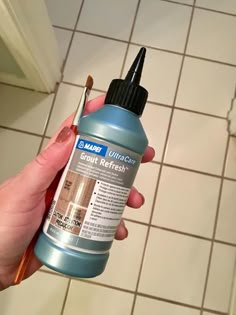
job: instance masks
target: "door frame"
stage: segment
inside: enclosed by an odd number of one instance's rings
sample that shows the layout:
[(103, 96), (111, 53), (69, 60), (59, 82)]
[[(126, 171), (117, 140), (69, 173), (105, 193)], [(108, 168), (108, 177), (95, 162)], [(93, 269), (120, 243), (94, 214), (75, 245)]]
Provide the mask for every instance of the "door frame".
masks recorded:
[(30, 0), (18, 1), (20, 0), (0, 0), (0, 35), (5, 44), (24, 74), (26, 78), (20, 78), (15, 75), (0, 72), (0, 81), (11, 84), (27, 87), (38, 91), (49, 92), (54, 91), (56, 82), (60, 81), (61, 75), (61, 68), (62, 62), (59, 54), (59, 50), (55, 36), (48, 14), (46, 6), (43, 0), (34, 1)]

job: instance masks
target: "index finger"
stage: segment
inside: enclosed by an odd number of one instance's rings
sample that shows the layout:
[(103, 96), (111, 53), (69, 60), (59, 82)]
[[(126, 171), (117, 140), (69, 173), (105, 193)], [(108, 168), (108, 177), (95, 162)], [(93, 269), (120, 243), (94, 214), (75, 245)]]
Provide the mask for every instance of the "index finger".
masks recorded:
[[(83, 115), (86, 115), (100, 108), (104, 105), (105, 95), (100, 95), (102, 96), (99, 96), (94, 99), (90, 100), (86, 103)], [(75, 112), (73, 112), (60, 126), (59, 128), (50, 140), (47, 145), (46, 148), (52, 144), (53, 143), (54, 143), (57, 136), (64, 127), (70, 127), (72, 124), (74, 118)]]

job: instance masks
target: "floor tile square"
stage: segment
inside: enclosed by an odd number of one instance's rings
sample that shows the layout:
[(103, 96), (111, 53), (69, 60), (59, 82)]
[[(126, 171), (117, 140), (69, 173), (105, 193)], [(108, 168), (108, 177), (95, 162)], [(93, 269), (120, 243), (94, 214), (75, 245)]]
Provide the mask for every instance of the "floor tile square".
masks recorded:
[(236, 82), (236, 68), (212, 62), (186, 57), (184, 63), (184, 65), (179, 88), (176, 102), (176, 106), (204, 113), (226, 117), (229, 110), (234, 93)]
[[(181, 64), (182, 56), (166, 52), (160, 51), (153, 49), (147, 49), (146, 55), (141, 81), (141, 85), (147, 89), (149, 93), (149, 101), (152, 101), (169, 105), (173, 104)], [(123, 73), (123, 77), (125, 76), (128, 70), (140, 48), (134, 45), (130, 45)]]
[(210, 309), (222, 312), (228, 312), (228, 310), (230, 299), (234, 272), (235, 258), (236, 251), (235, 247), (215, 243), (214, 245), (209, 277), (208, 282), (205, 300), (204, 307)]
[(116, 41), (95, 36), (80, 33), (76, 33), (74, 37), (64, 72), (64, 81), (83, 85), (89, 73), (94, 79), (94, 87), (103, 90), (107, 90), (111, 81), (116, 78), (120, 78), (120, 73), (127, 45), (126, 43)]
[(124, 212), (123, 217), (126, 218), (146, 223), (149, 223), (151, 213), (155, 190), (156, 189), (157, 181), (159, 173), (159, 165), (152, 163), (145, 163), (140, 166), (134, 184), (138, 191), (142, 193), (145, 198), (145, 202), (143, 206), (139, 209), (134, 209), (126, 207)]
[(21, 130), (41, 134), (43, 134), (45, 125), (46, 124), (53, 100), (54, 94), (49, 95), (28, 90), (16, 87), (0, 84), (0, 97), (1, 101), (0, 112), (0, 125)]
[(140, 292), (171, 300), (193, 305), (200, 307), (203, 293), (210, 247), (210, 242), (154, 228), (151, 228), (141, 276), (140, 284), (138, 290)]
[(166, 107), (151, 104), (147, 103), (143, 114), (141, 120), (149, 141), (149, 145), (153, 146), (155, 150), (155, 154), (154, 161), (161, 161), (162, 159), (165, 143), (170, 119), (171, 109)]
[(41, 141), (41, 137), (38, 137), (22, 133), (4, 129), (0, 127), (0, 135), (1, 151), (0, 162), (1, 166), (0, 181), (1, 182), (14, 175), (18, 172), (29, 162), (34, 158), (38, 151), (39, 146)]
[(70, 28), (74, 28), (79, 11), (81, 6), (82, 0), (71, 0), (66, 2), (62, 0), (46, 0), (45, 2), (48, 10), (49, 16), (51, 19), (52, 24), (55, 25)]
[[(131, 29), (133, 22), (135, 13), (137, 6), (137, 0), (124, 1), (108, 0), (102, 0), (95, 2), (92, 0), (85, 0), (77, 28), (79, 30), (110, 37), (123, 40), (128, 40), (130, 35)], [(91, 12), (96, 12), (96, 14), (91, 14)]]
[(225, 154), (227, 139), (227, 128), (225, 120), (206, 116), (199, 114), (195, 114), (179, 110), (175, 110), (171, 127), (165, 160), (165, 162), (187, 168), (214, 174), (221, 175), (223, 166), (223, 162)]
[(109, 260), (105, 270), (103, 274), (93, 279), (94, 281), (105, 284), (110, 285), (117, 287), (131, 290), (135, 290), (136, 285), (143, 253), (145, 240), (147, 231), (147, 227), (143, 225), (129, 222), (126, 221), (126, 226), (129, 230), (129, 234), (128, 238), (123, 241), (114, 241), (112, 248), (111, 248)]
[(215, 1), (209, 0), (196, 0), (196, 6), (198, 6), (210, 9), (224, 12), (234, 14), (236, 14), (236, 4), (235, 0), (224, 0), (226, 1), (218, 0), (213, 0)]
[(38, 272), (29, 278), (30, 279), (25, 280), (18, 286), (11, 287), (6, 290), (1, 292), (0, 297), (1, 311), (1, 315), (33, 315), (31, 314), (38, 315), (46, 314), (55, 315), (60, 315), (69, 279), (65, 277), (59, 277), (55, 275), (50, 275), (42, 272)]
[(236, 179), (236, 143), (236, 137), (230, 137), (229, 147), (228, 151), (226, 164), (225, 175), (227, 177)]
[(59, 51), (60, 55), (62, 61), (64, 61), (65, 57), (66, 57), (67, 51), (69, 47), (69, 45), (72, 35), (72, 31), (62, 29), (54, 27), (54, 31), (58, 44)]
[(219, 61), (236, 65), (236, 43), (235, 39), (236, 35), (236, 20), (234, 16), (231, 16), (220, 13), (211, 12), (207, 10), (199, 9), (195, 9), (194, 14), (187, 50), (187, 54), (195, 55), (201, 57)]
[(216, 233), (216, 239), (236, 244), (236, 228), (235, 230), (236, 214), (235, 208), (236, 202), (236, 182), (225, 180), (224, 180), (220, 206), (218, 221)]
[(72, 280), (69, 291), (63, 315), (71, 315), (78, 314), (78, 312), (83, 315), (130, 315), (133, 299), (133, 294), (128, 293), (108, 288), (79, 281)]
[(135, 306), (134, 315), (143, 315), (147, 314), (147, 309), (148, 311), (148, 315), (155, 315), (159, 314), (164, 315), (198, 315), (200, 314), (198, 310), (169, 303), (153, 299), (146, 298), (138, 295)]
[(220, 179), (208, 176), (169, 167), (163, 167), (162, 172), (152, 222), (152, 224), (180, 231), (207, 237), (212, 237), (220, 185)]
[(148, 0), (144, 1), (141, 1), (131, 41), (133, 42), (144, 45), (180, 52), (184, 51), (190, 19), (191, 13), (191, 7), (163, 1), (159, 0)]

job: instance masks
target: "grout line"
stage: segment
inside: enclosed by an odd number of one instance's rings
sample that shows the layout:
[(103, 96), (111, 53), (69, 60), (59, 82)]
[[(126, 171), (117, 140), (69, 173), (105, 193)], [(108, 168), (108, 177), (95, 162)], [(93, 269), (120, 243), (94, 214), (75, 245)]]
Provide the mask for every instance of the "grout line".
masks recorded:
[[(166, 231), (173, 233), (182, 235), (199, 239), (212, 242), (212, 238), (203, 236), (196, 234), (194, 234), (187, 232), (179, 230), (177, 230), (163, 226), (152, 224), (131, 219), (124, 216), (123, 218), (124, 220), (132, 223), (139, 224), (144, 226), (153, 228)], [(214, 242), (220, 244), (233, 247), (236, 247), (236, 243), (233, 243), (225, 241), (218, 239), (214, 239)]]
[[(227, 117), (220, 116), (203, 112), (198, 111), (189, 109), (176, 106), (175, 105), (175, 109), (177, 109), (183, 111), (190, 112), (188, 113), (198, 114), (214, 118), (217, 118), (223, 120), (227, 120)], [(147, 103), (148, 104), (156, 105), (159, 106), (172, 109), (173, 105), (170, 105), (153, 101), (148, 100)], [(69, 85), (76, 86), (74, 87), (79, 87), (83, 88), (84, 86), (81, 84), (74, 83), (62, 80), (62, 83)], [(106, 93), (106, 91), (101, 89), (95, 88), (92, 89), (97, 92)]]
[[(223, 189), (224, 177), (226, 166), (227, 158), (229, 147), (230, 139), (230, 135), (228, 135), (227, 143), (226, 145), (225, 154), (222, 171), (222, 177), (220, 187), (218, 200), (216, 212), (214, 228), (213, 233), (212, 242), (210, 250), (209, 259), (207, 269), (206, 279), (205, 280), (204, 291), (203, 295), (201, 308), (202, 308), (200, 315), (202, 315), (205, 301), (207, 288), (210, 271), (211, 264), (213, 252), (215, 236), (216, 236), (216, 232), (218, 220), (219, 215), (221, 198)], [(235, 87), (235, 94), (236, 92), (236, 85)]]
[[(179, 73), (178, 81), (177, 82), (174, 100), (173, 102), (173, 106), (171, 111), (169, 123), (167, 131), (165, 143), (162, 156), (160, 168), (155, 190), (154, 196), (151, 213), (149, 221), (149, 225), (146, 236), (143, 253), (139, 272), (136, 287), (134, 299), (132, 307), (131, 315), (133, 315), (135, 307), (137, 294), (144, 262), (145, 254), (147, 249), (147, 245), (149, 237), (151, 226), (152, 219), (153, 215), (158, 192), (163, 165), (165, 154), (165, 152), (167, 148), (168, 140), (170, 132), (174, 111), (174, 107), (177, 96), (178, 90), (180, 83), (183, 68), (184, 60), (185, 56), (183, 55)], [(184, 55), (186, 52), (187, 46), (191, 29), (192, 22), (194, 13), (194, 8), (193, 6), (189, 22), (189, 24), (184, 50)], [(195, 2), (197, 0), (194, 0), (194, 4)]]
[[(175, 106), (175, 110), (176, 109), (183, 111), (187, 111), (187, 112), (199, 114), (215, 118), (224, 119), (222, 120), (227, 120), (227, 117), (217, 115), (208, 113), (195, 110), (183, 107), (177, 106)], [(154, 101), (148, 100), (147, 103), (154, 105), (162, 106), (163, 107), (171, 108), (174, 106), (172, 105), (167, 104), (156, 102), (158, 101)]]
[[(202, 308), (200, 315), (203, 315), (203, 311), (206, 295), (207, 288), (210, 271), (211, 264), (213, 252), (214, 244), (214, 238), (215, 240), (217, 226), (220, 208), (220, 205), (222, 193), (223, 189), (224, 177), (226, 166), (227, 157), (229, 148), (230, 139), (230, 135), (228, 135), (227, 143), (226, 145), (225, 154), (222, 171), (222, 177), (220, 187), (218, 200), (216, 213), (215, 220), (212, 243), (211, 246), (210, 251), (208, 264), (207, 268), (207, 272), (205, 281), (204, 290), (202, 301), (201, 310)], [(235, 87), (235, 94), (236, 92), (236, 85)]]
[(201, 311), (200, 315), (204, 314), (203, 313), (204, 305), (206, 296), (207, 288), (209, 277), (212, 259), (213, 254), (214, 242), (215, 239), (217, 226), (220, 209), (221, 198), (222, 194), (224, 179), (224, 175), (226, 166), (227, 156), (229, 145), (230, 136), (228, 136), (225, 152), (225, 154), (222, 171), (222, 176), (220, 186), (218, 199), (216, 212), (214, 226), (213, 234), (211, 244), (209, 256), (208, 264), (207, 268), (206, 277), (205, 281), (203, 294), (201, 307)]
[(114, 286), (102, 283), (97, 282), (93, 280), (89, 280), (80, 278), (81, 279), (76, 278), (72, 278), (76, 281), (78, 281), (86, 283), (95, 285), (108, 288), (111, 289), (116, 290), (127, 293), (132, 294), (134, 294), (134, 291), (132, 290), (126, 289), (119, 287)]
[[(79, 278), (75, 278), (71, 277), (73, 278), (69, 278), (71, 285), (71, 280), (82, 282), (106, 288), (119, 291), (130, 294), (134, 294), (136, 292), (132, 290), (114, 286), (102, 283), (91, 280)], [(183, 303), (177, 301), (171, 300), (156, 296), (140, 292), (137, 292), (137, 296), (141, 296), (147, 298), (159, 301), (161, 301), (175, 305), (179, 305), (185, 307), (187, 307), (193, 309), (200, 310), (201, 308), (197, 306), (192, 305)], [(53, 272), (54, 271), (40, 269), (38, 272), (48, 274), (65, 278), (66, 277), (62, 274)], [(204, 309), (204, 311), (212, 312), (213, 314), (222, 315), (227, 315), (227, 313), (215, 311), (215, 310), (208, 309)], [(67, 290), (66, 293), (68, 297), (69, 288), (67, 286)], [(60, 315), (63, 315), (62, 311)]]
[[(185, 55), (184, 56), (200, 60), (211, 62), (223, 65), (230, 66), (235, 68), (236, 66), (236, 64), (233, 64), (218, 60), (210, 59), (208, 58), (195, 55), (184, 53), (179, 52), (165, 49), (163, 48), (153, 46), (145, 45), (145, 47), (151, 49), (156, 50), (162, 52), (164, 52), (181, 56)], [(133, 42), (129, 43), (136, 46), (142, 46), (144, 45), (137, 43)]]
[(64, 313), (66, 303), (70, 288), (71, 283), (71, 279), (69, 277), (68, 281), (69, 279), (68, 283), (65, 295), (63, 302), (62, 308), (60, 314), (61, 315), (65, 314)]
[(14, 87), (16, 88), (25, 90), (38, 93), (48, 95), (50, 94), (47, 92), (38, 91), (32, 88), (25, 87), (17, 85), (4, 82), (0, 81), (0, 85), (6, 85), (4, 86)]
[(162, 2), (166, 2), (170, 3), (177, 4), (184, 6), (193, 7), (193, 6), (194, 5), (190, 4), (179, 2), (176, 0), (177, 1), (171, 0), (161, 0)]
[[(190, 168), (180, 166), (167, 163), (163, 162), (163, 166), (174, 168), (181, 170), (187, 171), (198, 174), (205, 175), (205, 176), (209, 176), (220, 179), (223, 177), (221, 175), (213, 174), (214, 173), (209, 173), (202, 171), (192, 169), (188, 169)], [(156, 163), (154, 162), (152, 161), (152, 163)], [(157, 164), (159, 163), (157, 162), (156, 162)], [(235, 180), (236, 182), (236, 179)]]
[[(190, 172), (198, 174), (212, 177), (220, 179), (222, 178), (229, 181), (236, 182), (236, 178), (225, 176), (223, 177), (220, 175), (215, 174), (197, 170), (193, 169), (191, 169), (177, 165), (167, 163), (153, 160), (150, 163), (158, 165), (162, 165), (168, 167), (175, 168), (181, 170)], [(49, 136), (28, 131), (2, 125), (0, 125), (0, 129), (3, 129), (11, 131), (29, 135), (42, 138), (44, 142), (44, 139), (51, 139), (51, 136)], [(99, 92), (102, 92), (106, 93), (104, 91), (96, 89), (92, 89)], [(62, 83), (64, 83), (70, 85), (72, 84), (63, 81)], [(166, 108), (166, 105), (159, 105), (161, 106), (165, 106)]]
[[(88, 35), (102, 38), (106, 39), (120, 42), (140, 47), (144, 46), (149, 49), (158, 50), (156, 51), (164, 52), (181, 56), (183, 56), (183, 54), (187, 57), (205, 61), (211, 62), (236, 68), (236, 64), (234, 64), (218, 60), (211, 59), (206, 57), (203, 57), (195, 55), (185, 53), (174, 51), (159, 47), (152, 46), (140, 43), (130, 41), (126, 40), (122, 40), (110, 37), (104, 35), (100, 35), (95, 33), (76, 30), (75, 29), (75, 33), (82, 33)], [(56, 27), (62, 29), (73, 31), (74, 30), (70, 29), (54, 25), (54, 27)], [(195, 6), (195, 8), (199, 8), (197, 7)], [(208, 11), (212, 11), (210, 10), (208, 9)], [(161, 0), (164, 1), (166, 0)]]
[(217, 13), (233, 17), (236, 17), (236, 14), (227, 12), (221, 11), (214, 9), (204, 7), (200, 6), (195, 6), (195, 8), (203, 10), (212, 12), (213, 13)]
[(65, 26), (55, 25), (54, 24), (52, 25), (54, 29), (55, 28), (56, 28), (68, 31), (73, 32), (73, 28), (63, 27)]
[[(160, 297), (158, 297), (143, 293), (139, 292), (138, 291), (137, 295), (140, 296), (156, 300), (172, 304), (177, 305), (184, 307), (193, 309), (198, 310), (200, 310), (200, 307), (189, 304), (176, 301), (172, 300), (170, 300)], [(204, 311), (213, 312), (213, 314), (222, 315), (229, 315), (223, 312), (219, 312), (208, 309), (204, 309)]]
[(120, 75), (120, 77), (121, 79), (124, 71), (125, 65), (127, 59), (128, 53), (130, 46), (130, 44), (132, 37), (135, 25), (138, 14), (139, 9), (141, 1), (142, 0), (138, 0), (134, 16), (133, 22), (131, 27), (130, 36), (129, 34), (128, 44), (126, 48), (125, 54), (121, 68)]
[[(103, 287), (114, 290), (130, 294), (134, 294), (136, 292), (133, 290), (127, 289), (110, 285), (99, 282), (97, 282), (93, 280), (84, 279), (80, 278), (72, 278), (74, 277), (68, 279), (76, 281), (78, 282), (82, 282), (98, 286)], [(148, 294), (140, 292), (137, 292), (137, 296), (140, 296), (154, 300), (161, 301), (175, 305), (177, 305), (193, 309), (200, 310), (200, 307), (189, 304), (182, 303), (177, 301), (173, 300), (166, 299), (158, 296), (155, 296)], [(56, 273), (52, 271), (40, 269), (38, 272), (44, 273), (48, 274), (65, 278), (66, 277), (62, 274)], [(212, 312), (213, 313), (219, 315), (228, 315), (228, 314), (209, 309), (204, 309), (204, 311)], [(62, 313), (59, 315), (63, 315)]]
[(72, 43), (75, 36), (76, 29), (78, 24), (79, 20), (82, 10), (84, 3), (85, 0), (82, 0), (79, 11), (77, 17), (74, 27), (72, 30), (72, 33), (70, 41), (68, 47), (66, 55), (64, 61), (62, 69), (62, 75), (64, 72), (65, 66), (68, 59), (69, 53), (71, 49)]
[(188, 54), (187, 54), (184, 56), (200, 60), (211, 62), (216, 63), (221, 65), (225, 65), (227, 66), (234, 67), (235, 69), (236, 65), (236, 64), (233, 64), (217, 60), (211, 59), (204, 57), (194, 55)]
[[(52, 138), (50, 136), (44, 135), (44, 133), (40, 134), (32, 132), (26, 130), (22, 130), (17, 128), (5, 126), (0, 124), (0, 128), (18, 132), (44, 138), (48, 139)], [(192, 169), (190, 169), (176, 165), (169, 164), (167, 163), (163, 163), (163, 165), (185, 170), (205, 175), (214, 176), (212, 177), (223, 178), (219, 175), (213, 174), (205, 172)], [(183, 108), (175, 107), (175, 109), (185, 111), (190, 113), (197, 114), (214, 118), (222, 119), (223, 120), (227, 120), (227, 118), (211, 114), (204, 113), (191, 110)], [(148, 101), (147, 103), (158, 106), (172, 109), (171, 105), (164, 104), (152, 101)], [(65, 81), (61, 81), (60, 83), (77, 87), (79, 87), (83, 88), (85, 86), (78, 84), (72, 83)], [(97, 92), (106, 93), (106, 91), (100, 89), (94, 88), (92, 89)], [(236, 179), (228, 177), (224, 177), (224, 178), (232, 181), (236, 181)], [(160, 164), (160, 162), (154, 161), (150, 162), (153, 163)], [(229, 137), (236, 138), (236, 136), (232, 135)]]
[(38, 149), (37, 156), (41, 152), (44, 140), (50, 120), (54, 106), (58, 91), (60, 82), (56, 84), (56, 86), (53, 99), (52, 102), (52, 104), (48, 114), (48, 116), (45, 123), (41, 141)]
[(212, 114), (207, 113), (194, 110), (180, 107), (176, 106), (175, 105), (175, 109), (181, 110), (182, 111), (189, 112), (194, 114), (198, 114), (214, 118), (220, 119), (227, 120), (227, 117), (220, 116)]
[[(199, 6), (195, 5), (195, 8), (200, 9), (207, 11), (209, 11), (214, 13), (218, 13), (226, 15), (235, 17), (236, 15), (236, 14), (227, 12), (214, 9), (201, 6)], [(177, 4), (185, 6), (192, 7), (193, 5), (185, 3), (182, 3), (177, 0), (176, 1), (174, 0), (160, 0), (163, 2), (167, 2), (175, 4)]]
[(33, 132), (21, 130), (21, 129), (14, 128), (0, 125), (0, 128), (3, 129), (17, 132), (30, 135), (38, 137), (42, 137), (42, 134), (38, 134)]
[[(197, 170), (193, 169), (191, 169), (177, 165), (167, 163), (153, 160), (150, 163), (158, 165), (162, 165), (161, 164), (166, 167), (169, 167), (177, 169), (194, 173), (202, 175), (208, 176), (219, 179), (224, 178), (222, 179), (226, 180), (233, 182), (236, 182), (236, 178), (225, 176), (223, 177), (220, 175), (215, 174)], [(16, 132), (33, 136), (43, 138), (43, 142), (46, 139), (50, 140), (51, 138), (51, 136), (46, 136), (48, 135), (43, 136), (43, 134), (39, 134), (32, 132), (19, 129), (11, 127), (0, 125), (0, 129), (3, 129), (11, 131)], [(97, 89), (93, 89), (93, 90), (98, 91)]]
[(129, 43), (129, 40), (124, 40), (116, 38), (115, 38), (108, 36), (95, 33), (79, 30), (76, 29), (75, 31), (76, 33), (80, 33), (83, 34), (97, 37), (110, 40), (115, 41), (122, 43), (126, 43), (125, 44)]
[[(191, 169), (185, 167), (177, 166), (179, 165), (174, 165), (167, 163), (163, 163), (162, 162), (163, 166), (170, 167), (182, 170), (187, 171), (194, 173), (208, 176), (220, 179), (228, 180), (234, 182), (236, 182), (236, 178), (234, 178), (218, 175), (211, 173), (209, 173), (197, 170)], [(161, 165), (161, 162), (155, 161), (151, 161), (151, 163), (159, 165)]]

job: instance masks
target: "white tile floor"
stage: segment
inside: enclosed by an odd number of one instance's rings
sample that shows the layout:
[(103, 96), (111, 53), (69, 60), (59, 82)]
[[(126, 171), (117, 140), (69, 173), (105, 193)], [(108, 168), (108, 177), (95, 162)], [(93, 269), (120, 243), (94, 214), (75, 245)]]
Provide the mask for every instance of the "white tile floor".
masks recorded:
[(154, 0), (110, 1), (72, 0), (66, 1), (46, 0), (49, 12), (58, 42), (61, 55), (65, 59), (64, 76), (55, 95), (46, 95), (0, 84), (0, 139), (2, 146), (0, 161), (2, 166), (0, 177), (1, 181), (19, 171), (41, 148), (54, 133), (60, 124), (76, 107), (84, 83), (88, 74), (93, 75), (95, 82), (92, 97), (105, 92), (111, 79), (124, 76), (140, 45), (148, 46), (142, 81), (142, 85), (149, 89), (149, 102), (146, 106), (142, 121), (150, 141), (156, 150), (155, 162), (142, 166), (135, 181), (137, 188), (145, 194), (146, 202), (141, 210), (124, 209), (130, 236), (123, 242), (114, 242), (109, 263), (104, 274), (92, 281), (85, 282), (50, 273), (46, 267), (19, 286), (0, 293), (0, 315), (42, 315), (70, 315), (74, 314), (89, 315), (207, 315), (228, 314), (236, 250), (236, 170), (236, 137), (228, 140), (226, 118), (236, 84), (236, 0), (181, 0), (171, 1)]

